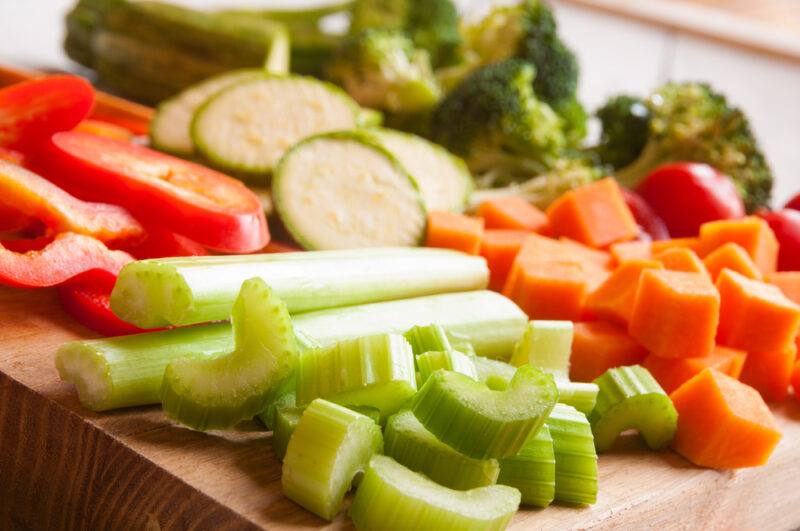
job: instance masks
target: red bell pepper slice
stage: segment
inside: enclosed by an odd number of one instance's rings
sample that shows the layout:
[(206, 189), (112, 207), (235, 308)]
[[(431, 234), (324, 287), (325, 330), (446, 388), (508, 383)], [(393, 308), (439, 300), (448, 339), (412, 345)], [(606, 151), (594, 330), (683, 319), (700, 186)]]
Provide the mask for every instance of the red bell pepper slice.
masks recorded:
[(15, 84), (0, 90), (0, 147), (26, 152), (34, 149), (47, 140), (56, 132), (70, 130), (88, 115), (94, 102), (94, 91), (90, 83), (76, 76), (64, 75), (56, 75)]
[(240, 181), (203, 166), (132, 144), (79, 132), (63, 132), (53, 136), (48, 148), (37, 160), (37, 166), (44, 169), (43, 174), (75, 195), (84, 199), (111, 202), (125, 207), (139, 219), (149, 224), (158, 224), (171, 231), (185, 236), (209, 248), (224, 252), (253, 252), (264, 247), (270, 239), (262, 206), (257, 197)]
[(135, 136), (133, 132), (121, 126), (101, 120), (93, 119), (85, 119), (76, 126), (75, 130), (104, 137), (126, 141), (131, 141)]
[(2, 160), (16, 164), (22, 166), (25, 162), (25, 158), (23, 154), (17, 151), (0, 147), (0, 160)]
[(115, 205), (86, 202), (76, 198), (42, 177), (21, 167), (4, 161), (0, 161), (0, 202), (9, 205), (26, 215), (40, 220), (56, 232), (72, 232), (92, 236), (104, 242), (142, 237), (144, 229), (132, 215), (123, 208)]
[(133, 260), (130, 255), (122, 251), (109, 250), (103, 243), (93, 237), (67, 232), (58, 235), (40, 250), (32, 250), (22, 253), (15, 252), (0, 244), (0, 284), (16, 287), (38, 288), (58, 285), (89, 271), (101, 271), (114, 275), (127, 263)]
[(156, 226), (147, 226), (146, 235), (142, 240), (119, 247), (138, 259), (190, 256), (205, 256), (210, 253), (201, 245), (187, 238)]
[(139, 328), (122, 320), (113, 313), (110, 306), (110, 294), (113, 288), (116, 277), (111, 275), (100, 275), (88, 273), (75, 280), (58, 287), (59, 298), (65, 311), (78, 322), (84, 326), (104, 336), (114, 336), (127, 335), (151, 331)]

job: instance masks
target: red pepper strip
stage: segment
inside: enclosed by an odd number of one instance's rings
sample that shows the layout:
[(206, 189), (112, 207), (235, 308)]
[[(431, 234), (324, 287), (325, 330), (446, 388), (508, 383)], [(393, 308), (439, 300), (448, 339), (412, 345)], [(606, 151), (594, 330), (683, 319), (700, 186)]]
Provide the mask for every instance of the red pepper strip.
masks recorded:
[(0, 160), (0, 201), (31, 217), (39, 219), (56, 232), (72, 232), (92, 236), (102, 241), (122, 240), (143, 236), (143, 228), (129, 212), (119, 206), (101, 203), (89, 203), (76, 198), (42, 177), (19, 166)]
[(254, 252), (264, 247), (270, 239), (262, 206), (257, 197), (240, 181), (200, 165), (132, 144), (78, 132), (66, 132), (54, 135), (48, 149), (37, 160), (37, 165), (42, 168), (44, 175), (77, 196), (89, 200), (109, 201), (125, 207), (146, 224), (158, 224), (171, 231), (185, 236), (209, 248), (224, 252)]
[(34, 219), (15, 208), (0, 202), (0, 233), (10, 232), (22, 230), (30, 225)]
[(24, 155), (17, 151), (0, 147), (0, 160), (7, 161), (21, 166), (24, 165), (25, 159)]
[(141, 240), (120, 246), (120, 249), (125, 251), (139, 259), (190, 256), (205, 256), (210, 253), (200, 244), (180, 235), (168, 231), (156, 226), (149, 226), (145, 228), (145, 237)]
[(89, 114), (94, 102), (94, 90), (88, 82), (76, 76), (60, 75), (35, 79), (12, 85), (0, 90), (0, 146), (24, 152), (34, 149), (50, 138), (56, 132), (70, 130)]
[(75, 130), (91, 134), (124, 141), (132, 141), (134, 134), (130, 130), (115, 124), (101, 120), (91, 119), (85, 119), (76, 126)]
[(13, 239), (0, 241), (0, 245), (9, 251), (12, 251), (16, 253), (26, 253), (32, 251), (39, 251), (54, 241), (54, 236), (40, 236), (35, 238), (17, 239)]
[(17, 253), (0, 245), (0, 284), (16, 287), (49, 287), (61, 284), (83, 273), (97, 270), (116, 275), (125, 264), (134, 259), (126, 252), (109, 250), (103, 243), (92, 237), (68, 232), (57, 235), (53, 241), (40, 250)]

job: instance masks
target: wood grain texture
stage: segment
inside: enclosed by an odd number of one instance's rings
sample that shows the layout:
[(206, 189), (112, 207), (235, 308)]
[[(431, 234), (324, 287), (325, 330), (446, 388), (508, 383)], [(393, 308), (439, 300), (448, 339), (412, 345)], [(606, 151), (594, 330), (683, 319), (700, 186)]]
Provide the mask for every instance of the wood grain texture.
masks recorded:
[[(51, 291), (0, 290), (0, 528), (65, 529), (228, 529), (351, 528), (344, 516), (329, 525), (284, 498), (280, 492), (280, 465), (272, 453), (269, 434), (259, 430), (255, 423), (244, 423), (237, 431), (198, 433), (170, 423), (156, 407), (136, 408), (98, 415), (81, 408), (71, 387), (59, 381), (53, 365), (53, 353), (64, 340), (90, 335), (61, 312)], [(800, 497), (795, 487), (800, 456), (800, 409), (792, 402), (775, 409), (785, 436), (767, 467), (731, 472), (697, 469), (672, 453), (649, 453), (635, 437), (626, 437), (616, 449), (600, 458), (600, 493), (597, 504), (588, 508), (556, 506), (536, 511), (520, 511), (512, 523), (512, 529), (628, 529), (648, 527), (667, 529), (793, 529), (800, 525)]]

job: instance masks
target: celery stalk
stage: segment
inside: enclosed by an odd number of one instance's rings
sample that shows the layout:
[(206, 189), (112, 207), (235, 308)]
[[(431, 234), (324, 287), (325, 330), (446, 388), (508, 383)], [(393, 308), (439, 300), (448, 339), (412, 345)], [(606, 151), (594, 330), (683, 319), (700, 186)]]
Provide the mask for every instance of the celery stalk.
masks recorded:
[(591, 427), (585, 416), (574, 408), (563, 404), (556, 404), (546, 423), (553, 441), (553, 447), (555, 458), (555, 500), (577, 504), (595, 504), (598, 486), (597, 457)]
[(538, 430), (534, 436), (528, 438), (523, 446), (517, 454), (500, 460), (500, 472), (497, 480), (499, 484), (507, 485), (518, 489), (522, 495), (521, 500), (522, 504), (542, 507), (546, 507), (553, 501), (555, 494), (555, 458), (552, 438), (548, 427), (544, 425)]
[(532, 320), (529, 324), (524, 334), (515, 347), (510, 363), (515, 366), (530, 364), (554, 375), (557, 380), (569, 381), (569, 367), (573, 334), (573, 325), (571, 321)]
[(422, 475), (399, 464), (390, 457), (375, 455), (371, 460), (348, 513), (357, 529), (392, 531), (429, 529), (434, 530), (463, 530), (500, 531), (506, 528), (519, 506), (520, 494), (516, 489), (498, 484), (465, 491), (454, 490), (440, 485)]
[(294, 407), (296, 404), (296, 380), (293, 373), (292, 376), (284, 379), (269, 395), (266, 401), (266, 405), (262, 411), (257, 416), (268, 429), (273, 430), (275, 425), (275, 418), (278, 410), (287, 407)]
[(448, 351), (452, 349), (447, 333), (444, 328), (437, 324), (432, 324), (424, 326), (415, 326), (405, 332), (404, 336), (408, 341), (412, 348), (413, 354), (418, 355), (431, 351)]
[(457, 372), (466, 375), (474, 380), (478, 379), (474, 363), (470, 357), (462, 353), (455, 350), (447, 351), (429, 351), (416, 356), (416, 363), (419, 370), (419, 381), (423, 384), (433, 372), (437, 370), (442, 369)]
[(290, 375), (297, 360), (298, 354), (290, 317), (286, 307), (263, 280), (256, 278), (244, 281), (234, 305), (231, 318), (235, 349), (230, 353), (211, 358), (191, 358), (174, 360), (167, 366), (163, 379), (161, 398), (163, 408), (168, 416), (186, 425), (199, 430), (231, 428), (241, 420), (250, 419), (263, 410), (268, 394)]
[(179, 326), (228, 319), (233, 302), (243, 281), (257, 276), (267, 282), (293, 313), (365, 303), (414, 297), (430, 294), (484, 289), (488, 283), (488, 270), (483, 259), (441, 249), (407, 249), (387, 248), (236, 256), (213, 256), (170, 258), (143, 260), (126, 265), (121, 271), (111, 296), (111, 309), (124, 320), (145, 328), (173, 325)]
[(273, 450), (278, 460), (283, 461), (285, 457), (289, 441), (298, 424), (304, 410), (303, 408), (293, 407), (284, 407), (276, 410), (274, 418), (274, 425), (272, 431), (272, 444)]

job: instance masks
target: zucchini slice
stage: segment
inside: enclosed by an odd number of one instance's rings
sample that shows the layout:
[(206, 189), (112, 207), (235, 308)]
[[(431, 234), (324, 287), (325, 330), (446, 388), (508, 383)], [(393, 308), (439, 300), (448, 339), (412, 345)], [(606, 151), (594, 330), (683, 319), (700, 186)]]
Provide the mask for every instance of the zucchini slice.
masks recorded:
[(307, 249), (340, 249), (362, 247), (397, 246), (412, 246), (420, 244), (424, 238), (426, 223), (426, 211), (416, 184), (399, 162), (387, 151), (363, 132), (350, 131), (320, 135), (307, 139), (291, 149), (281, 161), (273, 178), (273, 201), (284, 224), (297, 242)]

